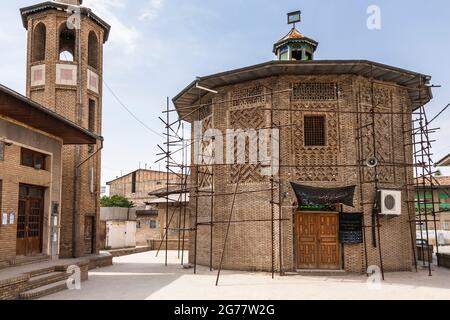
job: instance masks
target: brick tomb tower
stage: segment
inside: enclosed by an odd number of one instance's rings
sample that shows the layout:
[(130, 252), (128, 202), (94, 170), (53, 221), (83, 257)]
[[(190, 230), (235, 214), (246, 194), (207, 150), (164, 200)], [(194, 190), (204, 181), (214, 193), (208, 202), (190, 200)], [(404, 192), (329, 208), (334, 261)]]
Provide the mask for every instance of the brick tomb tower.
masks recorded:
[[(48, 1), (20, 9), (24, 27), (27, 31), (27, 78), (26, 88), (27, 96), (51, 110), (94, 133), (100, 137), (102, 132), (102, 97), (103, 45), (108, 39), (110, 26), (88, 8), (82, 6), (82, 0), (62, 0), (58, 1)], [(65, 146), (63, 150), (62, 187), (60, 246), (60, 257), (76, 257), (98, 252), (97, 230), (99, 219), (99, 200), (102, 138), (99, 138), (96, 145), (84, 146)]]

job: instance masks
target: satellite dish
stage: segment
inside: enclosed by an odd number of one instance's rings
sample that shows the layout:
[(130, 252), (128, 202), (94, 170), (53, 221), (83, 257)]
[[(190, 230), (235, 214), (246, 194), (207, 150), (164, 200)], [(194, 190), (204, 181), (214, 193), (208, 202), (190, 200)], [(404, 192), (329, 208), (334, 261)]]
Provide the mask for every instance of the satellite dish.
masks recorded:
[(367, 159), (366, 163), (367, 167), (372, 168), (373, 168), (377, 167), (379, 163), (377, 158), (376, 157), (372, 157), (368, 159)]

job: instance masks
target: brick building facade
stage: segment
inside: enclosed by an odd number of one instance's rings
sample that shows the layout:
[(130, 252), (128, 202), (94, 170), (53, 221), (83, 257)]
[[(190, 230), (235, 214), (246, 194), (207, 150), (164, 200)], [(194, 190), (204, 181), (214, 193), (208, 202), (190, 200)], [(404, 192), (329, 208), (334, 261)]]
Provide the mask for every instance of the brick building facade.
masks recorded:
[[(62, 0), (44, 2), (21, 9), (23, 24), (28, 33), (27, 74), (27, 96), (47, 108), (99, 136), (102, 132), (102, 85), (103, 63), (103, 45), (108, 39), (110, 26), (89, 9), (79, 6), (82, 1)], [(63, 146), (62, 164), (61, 238), (60, 256), (65, 257), (76, 257), (99, 252), (96, 235), (98, 231), (101, 157), (102, 141), (88, 146)]]
[(59, 248), (61, 224), (62, 182), (62, 153), (63, 145), (84, 144), (91, 144), (97, 141), (96, 136), (29, 99), (5, 87), (0, 86), (0, 267), (9, 266), (33, 256), (46, 256), (54, 259), (58, 258), (60, 252)]
[[(410, 271), (413, 264), (412, 245), (415, 241), (415, 232), (410, 227), (409, 220), (414, 220), (413, 189), (412, 155), (410, 130), (413, 110), (431, 100), (431, 90), (425, 86), (430, 80), (429, 76), (369, 61), (315, 61), (312, 54), (318, 44), (294, 30), (274, 46), (279, 60), (199, 78), (176, 96), (173, 101), (180, 117), (192, 123), (200, 120), (203, 134), (209, 129), (219, 129), (223, 134), (228, 129), (250, 129), (279, 128), (279, 171), (273, 178), (282, 184), (273, 196), (276, 211), (272, 212), (271, 177), (261, 174), (262, 163), (241, 165), (231, 164), (210, 166), (206, 161), (193, 170), (190, 181), (192, 195), (199, 200), (190, 202), (192, 228), (197, 229), (190, 233), (190, 262), (205, 265), (219, 266), (235, 190), (238, 190), (225, 250), (223, 267), (227, 269), (270, 271), (273, 265), (276, 270), (291, 271), (299, 269), (332, 269), (362, 273), (371, 265), (381, 266), (381, 260), (386, 271)], [(355, 185), (354, 207), (344, 206), (341, 211), (348, 213), (363, 213), (365, 243), (343, 244), (339, 238), (339, 212), (308, 212), (299, 209), (290, 182), (322, 188)], [(398, 190), (402, 192), (401, 215), (397, 217), (373, 216), (373, 208), (378, 189)], [(379, 164), (373, 167), (366, 162), (375, 156)], [(216, 90), (217, 94), (205, 91), (197, 86)], [(305, 239), (306, 232), (314, 232), (310, 240)], [(226, 141), (222, 151), (226, 155), (227, 143), (236, 143)], [(217, 196), (206, 196), (212, 189)], [(211, 214), (215, 224), (210, 228)], [(309, 125), (311, 120), (317, 121), (314, 126)]]
[[(166, 188), (167, 182), (167, 176), (166, 172), (152, 170), (140, 169), (133, 172), (117, 178), (107, 183), (110, 188), (110, 196), (119, 195), (127, 198), (135, 204), (136, 208), (143, 209), (146, 207), (146, 203), (153, 198), (149, 194), (159, 189)], [(169, 173), (169, 184), (171, 188), (180, 183), (180, 179), (177, 174)]]
[[(436, 213), (436, 226), (434, 223), (434, 217), (429, 216), (428, 228), (433, 230), (435, 229), (445, 231), (450, 231), (450, 176), (437, 176), (436, 175), (433, 188), (429, 185), (423, 186), (420, 185), (416, 187), (416, 199), (419, 199), (425, 203), (416, 204), (416, 209), (417, 215), (420, 211), (424, 213), (426, 205), (427, 213), (434, 212)], [(425, 220), (424, 216), (420, 219)], [(424, 229), (423, 225), (422, 229)]]

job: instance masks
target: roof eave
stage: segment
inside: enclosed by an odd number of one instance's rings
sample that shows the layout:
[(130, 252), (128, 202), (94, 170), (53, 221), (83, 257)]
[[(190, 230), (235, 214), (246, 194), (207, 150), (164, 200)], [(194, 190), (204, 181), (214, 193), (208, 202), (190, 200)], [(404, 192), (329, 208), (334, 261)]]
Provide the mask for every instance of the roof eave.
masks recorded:
[[(71, 130), (78, 133), (80, 139), (67, 138), (63, 135), (54, 133), (53, 134), (63, 139), (63, 144), (67, 145), (88, 144), (95, 144), (99, 141), (103, 141), (103, 137), (94, 134), (88, 130), (79, 126), (71, 121), (58, 114), (55, 113), (34, 101), (22, 95), (15, 91), (0, 84), (0, 91), (9, 96), (33, 108), (37, 113), (55, 120)], [(37, 130), (41, 130), (40, 128), (28, 123), (24, 123), (26, 124), (37, 129)], [(21, 122), (20, 120), (17, 121)]]
[(442, 159), (436, 163), (436, 166), (439, 167), (446, 167), (450, 166), (450, 154), (449, 154)]
[(290, 42), (305, 42), (317, 48), (319, 44), (318, 42), (312, 39), (305, 37), (296, 39), (295, 38), (291, 39), (286, 39), (278, 42), (274, 44), (273, 53), (277, 54), (276, 53), (276, 51), (281, 47), (289, 43)]
[[(65, 4), (51, 1), (45, 2), (26, 7), (20, 9), (23, 25), (26, 30), (28, 30), (28, 16), (35, 13), (46, 10), (51, 9), (61, 10), (66, 9), (70, 6)], [(91, 18), (105, 30), (103, 42), (105, 43), (108, 41), (111, 28), (109, 24), (92, 12), (92, 10), (86, 7), (80, 6), (81, 12)]]
[[(347, 66), (350, 71), (340, 73), (334, 70), (331, 70), (329, 74), (347, 74), (364, 75), (365, 68), (370, 71), (371, 67), (376, 67), (380, 71), (384, 70), (393, 74), (397, 73), (404, 77), (403, 81), (409, 84), (404, 87), (409, 87), (410, 94), (411, 98), (415, 95), (410, 92), (417, 92), (417, 88), (413, 87), (418, 83), (429, 84), (431, 76), (426, 75), (411, 71), (367, 60), (323, 60), (301, 61), (279, 61), (275, 60), (256, 65), (228, 71), (198, 78), (198, 80), (192, 82), (173, 98), (173, 102), (180, 116), (180, 100), (184, 98), (186, 100), (186, 95), (194, 96), (192, 92), (195, 88), (196, 81), (202, 82), (223, 80), (221, 81), (226, 83), (225, 77), (259, 71), (264, 71), (264, 69), (270, 69), (278, 66), (285, 70), (290, 66), (298, 67), (307, 66), (315, 66), (313, 71), (317, 72), (318, 67), (324, 68), (329, 67), (332, 69), (337, 66), (342, 67)], [(418, 96), (416, 100), (413, 99), (413, 111), (423, 105), (427, 104), (432, 98), (432, 92), (430, 87), (424, 87), (422, 93), (414, 94)], [(224, 85), (231, 84), (231, 82), (214, 86), (210, 86), (211, 90)], [(205, 94), (200, 92), (201, 97)], [(363, 67), (360, 71), (358, 67)], [(262, 78), (257, 76), (255, 79)], [(188, 103), (185, 101), (184, 104)]]

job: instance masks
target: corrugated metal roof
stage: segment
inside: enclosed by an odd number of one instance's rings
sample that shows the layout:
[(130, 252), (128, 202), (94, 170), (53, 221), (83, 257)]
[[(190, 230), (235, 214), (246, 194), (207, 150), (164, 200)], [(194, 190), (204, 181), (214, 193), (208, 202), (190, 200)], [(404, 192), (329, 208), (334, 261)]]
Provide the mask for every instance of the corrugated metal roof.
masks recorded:
[[(434, 188), (449, 188), (450, 186), (450, 176), (434, 176), (434, 179), (433, 184)], [(419, 182), (417, 189), (423, 189), (422, 183), (422, 179), (415, 178), (415, 183)], [(429, 187), (431, 185), (429, 180), (425, 180), (425, 188)]]
[(444, 158), (437, 162), (436, 166), (441, 167), (446, 167), (450, 166), (450, 154), (448, 154), (448, 155), (444, 157)]
[(189, 202), (189, 193), (185, 193), (181, 194), (171, 194), (170, 195), (154, 199), (152, 199), (148, 201), (146, 201), (146, 204), (161, 204), (168, 203), (166, 202), (172, 203)]
[[(411, 71), (366, 60), (314, 60), (312, 61), (273, 61), (229, 71), (198, 78), (200, 84), (209, 88), (214, 89), (224, 86), (273, 76), (290, 75), (358, 75), (366, 77), (372, 77), (376, 80), (396, 83), (407, 88), (414, 108), (415, 109), (429, 102), (432, 98), (431, 88), (425, 85), (429, 84), (431, 76), (425, 75)], [(183, 117), (193, 110), (191, 107), (200, 98), (207, 94), (205, 91), (197, 89), (195, 85), (198, 80), (194, 80), (173, 99), (176, 108), (180, 116)], [(420, 84), (423, 85), (420, 90), (418, 89)]]

